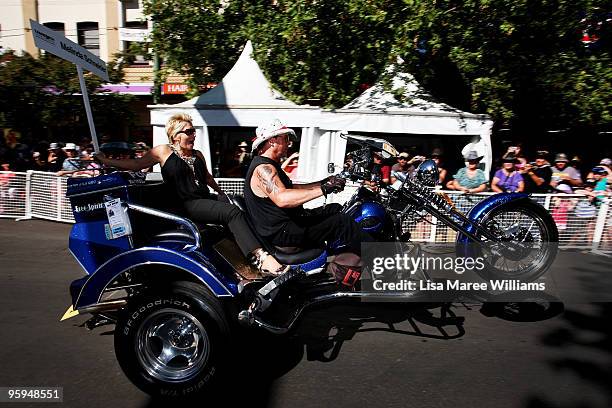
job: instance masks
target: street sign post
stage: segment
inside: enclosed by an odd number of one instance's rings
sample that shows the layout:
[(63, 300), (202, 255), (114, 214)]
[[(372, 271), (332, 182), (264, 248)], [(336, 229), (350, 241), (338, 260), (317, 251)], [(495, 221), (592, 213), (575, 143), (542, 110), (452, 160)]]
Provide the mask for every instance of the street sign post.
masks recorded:
[(51, 53), (76, 65), (90, 131), (95, 152), (99, 152), (99, 146), (90, 104), (83, 73), (84, 69), (103, 79), (108, 82), (109, 78), (106, 63), (102, 60), (81, 46), (69, 40), (63, 35), (44, 26), (35, 21), (30, 19), (30, 23), (35, 44), (37, 47)]

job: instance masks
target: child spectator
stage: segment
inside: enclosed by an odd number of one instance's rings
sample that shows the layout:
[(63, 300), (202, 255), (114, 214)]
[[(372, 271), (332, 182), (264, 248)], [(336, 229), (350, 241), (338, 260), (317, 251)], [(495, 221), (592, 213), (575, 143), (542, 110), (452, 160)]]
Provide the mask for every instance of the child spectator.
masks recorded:
[(580, 198), (576, 204), (574, 210), (574, 217), (571, 217), (568, 227), (569, 231), (572, 235), (571, 245), (587, 242), (592, 242), (596, 219), (598, 210), (596, 204), (596, 196), (592, 193), (596, 183), (595, 180), (587, 180), (583, 189), (576, 190), (576, 194), (580, 194), (585, 196), (585, 198)]

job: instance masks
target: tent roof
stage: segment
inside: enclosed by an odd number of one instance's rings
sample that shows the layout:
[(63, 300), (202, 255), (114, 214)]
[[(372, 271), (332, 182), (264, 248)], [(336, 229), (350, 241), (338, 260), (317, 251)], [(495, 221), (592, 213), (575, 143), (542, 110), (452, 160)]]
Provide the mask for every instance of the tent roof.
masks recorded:
[(290, 101), (279, 92), (273, 89), (261, 70), (259, 66), (252, 56), (253, 52), (253, 46), (250, 39), (246, 44), (239, 58), (235, 64), (219, 84), (209, 91), (197, 97), (172, 106), (179, 108), (189, 107), (204, 108), (263, 108), (286, 109), (305, 108)]
[[(390, 90), (386, 90), (381, 80), (336, 112), (371, 113), (379, 113), (445, 116), (477, 117), (481, 119), (486, 115), (477, 115), (462, 111), (435, 100), (415, 79), (412, 74), (400, 72), (395, 73), (391, 80)], [(387, 73), (393, 73), (393, 67), (387, 69)], [(399, 101), (396, 95), (401, 95)]]
[[(323, 129), (362, 132), (429, 134), (444, 134), (448, 135), (465, 134), (490, 134), (492, 122), (488, 115), (467, 113), (437, 101), (421, 87), (411, 74), (405, 73), (395, 73), (392, 65), (386, 70), (386, 75), (392, 75), (388, 91), (381, 80), (342, 108), (323, 112), (321, 122), (319, 126)], [(399, 100), (396, 95), (400, 96)]]

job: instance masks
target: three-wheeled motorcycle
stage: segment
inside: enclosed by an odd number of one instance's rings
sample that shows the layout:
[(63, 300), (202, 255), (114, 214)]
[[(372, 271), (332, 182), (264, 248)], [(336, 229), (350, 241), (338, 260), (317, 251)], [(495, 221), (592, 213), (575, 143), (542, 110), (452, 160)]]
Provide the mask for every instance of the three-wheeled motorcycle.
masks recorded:
[[(222, 374), (230, 343), (239, 325), (284, 335), (293, 328), (303, 312), (312, 306), (340, 299), (418, 298), (419, 291), (385, 293), (359, 290), (359, 285), (345, 286), (328, 272), (328, 266), (343, 252), (341, 247), (330, 245), (326, 248), (280, 248), (261, 242), (282, 264), (294, 265), (290, 271), (276, 278), (264, 278), (246, 262), (228, 232), (220, 225), (197, 225), (186, 217), (161, 179), (139, 173), (108, 171), (95, 178), (69, 178), (67, 192), (76, 221), (70, 233), (69, 249), (85, 272), (85, 276), (72, 282), (70, 288), (72, 303), (63, 319), (90, 313), (87, 328), (114, 323), (115, 352), (123, 371), (134, 384), (149, 394), (181, 397), (204, 391)], [(396, 149), (384, 139), (351, 138), (350, 142), (356, 145), (339, 176), (357, 183), (367, 181), (368, 187), (359, 187), (341, 209), (378, 241), (403, 243), (414, 249), (404, 221), (427, 213), (457, 232), (456, 254), (469, 252), (474, 244), (486, 244), (493, 270), (501, 276), (517, 276), (533, 281), (543, 274), (555, 255), (554, 246), (539, 245), (529, 262), (519, 262), (524, 253), (519, 244), (547, 243), (559, 240), (556, 227), (548, 212), (525, 194), (503, 193), (487, 197), (465, 214), (459, 211), (449, 198), (433, 189), (438, 177), (436, 165), (431, 159), (422, 163), (414, 176), (400, 178), (392, 186), (383, 186), (372, 171), (372, 155), (375, 151), (390, 159), (397, 155)], [(234, 203), (245, 210), (241, 196), (232, 196)], [(510, 245), (494, 249), (498, 243), (518, 243), (519, 247)], [(496, 263), (501, 258), (515, 262), (508, 267), (508, 262)], [(418, 278), (428, 279), (424, 271)]]

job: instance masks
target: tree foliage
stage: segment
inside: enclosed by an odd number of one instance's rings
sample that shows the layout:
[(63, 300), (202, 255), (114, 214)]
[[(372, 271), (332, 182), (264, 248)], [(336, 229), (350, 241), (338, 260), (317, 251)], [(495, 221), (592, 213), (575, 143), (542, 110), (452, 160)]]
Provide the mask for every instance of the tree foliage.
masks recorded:
[[(9, 127), (17, 130), (26, 138), (34, 141), (47, 139), (52, 136), (60, 137), (65, 141), (89, 134), (88, 126), (76, 68), (73, 64), (49, 54), (36, 58), (28, 54), (21, 56), (5, 54), (0, 65), (0, 127)], [(129, 104), (132, 100), (131, 96), (104, 92), (100, 90), (103, 81), (90, 73), (85, 75), (92, 111), (98, 132), (114, 133), (122, 123), (128, 123), (133, 119)], [(111, 82), (122, 82), (121, 67), (109, 62), (108, 67)]]
[(396, 29), (401, 21), (402, 0), (342, 0), (330, 1), (280, 0), (274, 6), (255, 8), (246, 21), (248, 36), (256, 41), (255, 57), (274, 84), (299, 103), (307, 99), (320, 100), (324, 106), (339, 107), (351, 101), (356, 95), (375, 82), (388, 61)]
[(244, 19), (242, 2), (223, 2), (212, 0), (144, 0), (144, 10), (155, 24), (152, 36), (152, 47), (164, 58), (164, 66), (162, 76), (172, 71), (189, 76), (192, 89), (197, 90), (197, 85), (220, 80), (234, 63), (245, 41), (242, 31), (242, 23)]
[(473, 112), (490, 114), (499, 125), (533, 129), (544, 129), (584, 126), (595, 127), (609, 125), (612, 120), (611, 102), (612, 92), (609, 24), (599, 27), (599, 47), (586, 48), (580, 41), (586, 18), (599, 19), (605, 9), (604, 0), (243, 0), (146, 0), (146, 11), (155, 21), (153, 45), (172, 69), (190, 75), (197, 84), (218, 81), (231, 67), (247, 38), (254, 42), (256, 59), (273, 85), (297, 103), (317, 101), (328, 107), (342, 106), (380, 78), (384, 68), (401, 57), (405, 62), (395, 68), (412, 73), (435, 97), (456, 107)]
[[(487, 112), (500, 123), (518, 128), (538, 129), (571, 127), (577, 125), (600, 125), (612, 120), (610, 82), (604, 80), (612, 74), (608, 49), (591, 50), (579, 41), (584, 27), (584, 18), (601, 14), (603, 2), (583, 0), (542, 0), (538, 1), (518, 0), (423, 0), (407, 2), (410, 16), (398, 31), (395, 52), (408, 60), (407, 69), (416, 73), (424, 86), (440, 97), (461, 108), (476, 112)], [(600, 33), (603, 42), (609, 41), (609, 33)]]

